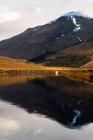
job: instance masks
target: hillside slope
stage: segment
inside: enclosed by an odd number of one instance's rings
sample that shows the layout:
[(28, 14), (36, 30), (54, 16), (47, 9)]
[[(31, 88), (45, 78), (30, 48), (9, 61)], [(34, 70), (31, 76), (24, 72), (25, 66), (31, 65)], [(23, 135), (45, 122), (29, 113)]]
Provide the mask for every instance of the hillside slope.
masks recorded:
[[(70, 69), (72, 70), (72, 68), (68, 67), (70, 68), (66, 67), (49, 67), (43, 66), (39, 64), (31, 63), (29, 63), (25, 60), (18, 59), (14, 59), (7, 57), (0, 57), (0, 75), (2, 72), (3, 74), (5, 70), (6, 73), (12, 72), (23, 73), (21, 72), (26, 73), (30, 74), (28, 73), (31, 72), (37, 74), (39, 73), (37, 72), (41, 72), (38, 74), (42, 73), (40, 74), (45, 73), (45, 74), (49, 73), (51, 74), (51, 73), (55, 74), (55, 70), (56, 71), (71, 70)], [(74, 70), (76, 70), (75, 68)]]
[(38, 68), (38, 70), (42, 68), (42, 66), (41, 65), (37, 65), (33, 63), (26, 63), (26, 60), (24, 60), (16, 59), (18, 60), (7, 57), (0, 57), (0, 70), (31, 70), (32, 69), (33, 70)]
[[(86, 41), (81, 43), (65, 49), (59, 52), (55, 55), (52, 55), (45, 60), (45, 65), (56, 66), (66, 66), (75, 67), (79, 67), (86, 64), (87, 63), (89, 64), (87, 65), (88, 67), (90, 63), (88, 62), (92, 61), (91, 63), (92, 65), (93, 59), (93, 39)], [(93, 65), (90, 66), (93, 67)]]

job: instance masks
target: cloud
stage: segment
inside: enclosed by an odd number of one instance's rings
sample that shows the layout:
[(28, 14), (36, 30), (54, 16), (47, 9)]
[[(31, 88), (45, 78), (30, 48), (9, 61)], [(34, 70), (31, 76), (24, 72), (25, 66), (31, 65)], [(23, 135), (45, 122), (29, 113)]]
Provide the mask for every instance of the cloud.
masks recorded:
[(9, 22), (17, 20), (21, 17), (21, 13), (10, 10), (8, 7), (0, 7), (0, 23)]
[(36, 6), (33, 6), (32, 9), (34, 11), (41, 12), (42, 10), (42, 9)]
[(66, 13), (73, 11), (80, 11), (84, 13), (84, 15), (88, 16), (93, 17), (93, 0), (70, 0), (46, 0), (48, 1), (40, 0), (4, 0), (0, 0), (0, 36), (0, 40), (3, 39), (11, 37), (21, 32), (22, 32), (28, 28), (33, 27), (44, 24), (65, 14)]

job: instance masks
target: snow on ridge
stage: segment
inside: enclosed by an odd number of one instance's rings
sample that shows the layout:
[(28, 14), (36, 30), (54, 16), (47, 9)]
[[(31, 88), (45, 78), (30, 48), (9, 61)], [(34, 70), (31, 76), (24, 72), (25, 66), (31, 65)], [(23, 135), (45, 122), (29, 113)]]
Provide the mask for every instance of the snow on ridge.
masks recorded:
[(74, 25), (76, 26), (74, 30), (72, 31), (76, 32), (80, 30), (81, 28), (79, 23), (78, 25), (76, 18), (73, 16), (71, 16), (71, 20), (72, 20)]

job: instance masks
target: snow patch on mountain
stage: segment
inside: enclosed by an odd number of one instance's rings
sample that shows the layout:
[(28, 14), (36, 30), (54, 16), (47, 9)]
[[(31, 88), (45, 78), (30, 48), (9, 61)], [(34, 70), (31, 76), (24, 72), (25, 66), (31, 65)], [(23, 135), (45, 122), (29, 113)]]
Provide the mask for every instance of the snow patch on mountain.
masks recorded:
[(80, 37), (77, 37), (77, 39), (81, 42), (82, 41)]
[(65, 14), (64, 17), (65, 15), (68, 19), (69, 21), (70, 17), (73, 23), (76, 27), (74, 28), (73, 32), (76, 32), (80, 30), (81, 29), (80, 25), (77, 21), (77, 18), (75, 17), (80, 16), (84, 17), (84, 15), (81, 15), (83, 14), (79, 11), (75, 12), (70, 12)]
[(61, 35), (56, 38), (57, 40), (61, 37), (64, 37), (65, 35), (62, 29), (61, 34)]
[(79, 27), (77, 27), (72, 31), (76, 32), (80, 30), (81, 29), (80, 25)]
[(78, 25), (76, 18), (72, 16), (71, 15), (71, 20), (72, 20), (74, 25), (76, 26), (73, 31), (76, 32), (80, 30), (81, 28), (79, 23)]

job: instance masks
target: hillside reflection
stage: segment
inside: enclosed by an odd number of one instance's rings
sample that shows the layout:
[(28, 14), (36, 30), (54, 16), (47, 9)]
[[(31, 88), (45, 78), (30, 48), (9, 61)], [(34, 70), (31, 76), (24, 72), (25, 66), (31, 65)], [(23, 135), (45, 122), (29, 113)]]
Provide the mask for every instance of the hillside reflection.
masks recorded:
[(71, 80), (65, 77), (58, 77), (32, 76), (14, 76), (8, 77), (0, 77), (0, 99), (11, 103), (21, 108), (23, 108), (29, 113), (37, 113), (45, 116), (51, 119), (55, 120), (69, 128), (75, 128), (79, 127), (79, 128), (83, 125), (93, 122), (93, 86), (92, 86), (88, 84)]

